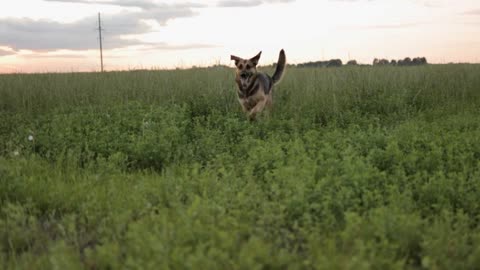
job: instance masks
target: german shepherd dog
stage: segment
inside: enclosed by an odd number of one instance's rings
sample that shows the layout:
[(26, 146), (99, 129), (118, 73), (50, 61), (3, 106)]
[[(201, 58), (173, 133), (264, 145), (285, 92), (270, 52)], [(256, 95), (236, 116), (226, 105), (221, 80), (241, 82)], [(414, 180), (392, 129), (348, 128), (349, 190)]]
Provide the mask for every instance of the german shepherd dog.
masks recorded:
[(283, 48), (280, 52), (278, 61), (275, 72), (271, 77), (265, 73), (257, 72), (256, 67), (259, 61), (262, 51), (252, 58), (246, 59), (231, 55), (231, 60), (235, 60), (236, 72), (236, 76), (235, 80), (238, 87), (237, 93), (240, 104), (250, 120), (255, 120), (258, 113), (262, 112), (266, 106), (270, 108), (272, 104), (272, 94), (273, 86), (279, 82), (283, 76), (286, 64), (286, 57)]

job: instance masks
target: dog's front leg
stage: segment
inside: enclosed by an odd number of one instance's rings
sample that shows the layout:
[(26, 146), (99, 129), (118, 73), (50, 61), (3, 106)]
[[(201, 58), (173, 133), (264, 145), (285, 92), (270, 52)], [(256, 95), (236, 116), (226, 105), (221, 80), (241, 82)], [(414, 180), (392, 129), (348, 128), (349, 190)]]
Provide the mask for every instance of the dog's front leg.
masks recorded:
[(255, 120), (257, 114), (263, 110), (266, 104), (267, 99), (263, 98), (262, 99), (258, 101), (256, 105), (251, 109), (248, 115), (249, 119), (251, 120)]

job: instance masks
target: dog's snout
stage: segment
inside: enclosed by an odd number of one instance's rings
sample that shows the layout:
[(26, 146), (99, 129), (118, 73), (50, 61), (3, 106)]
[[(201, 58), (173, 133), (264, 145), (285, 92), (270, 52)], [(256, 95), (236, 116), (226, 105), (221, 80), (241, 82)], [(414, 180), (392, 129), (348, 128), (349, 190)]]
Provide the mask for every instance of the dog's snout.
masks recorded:
[(248, 78), (248, 73), (244, 72), (243, 71), (240, 75), (240, 77), (244, 79)]

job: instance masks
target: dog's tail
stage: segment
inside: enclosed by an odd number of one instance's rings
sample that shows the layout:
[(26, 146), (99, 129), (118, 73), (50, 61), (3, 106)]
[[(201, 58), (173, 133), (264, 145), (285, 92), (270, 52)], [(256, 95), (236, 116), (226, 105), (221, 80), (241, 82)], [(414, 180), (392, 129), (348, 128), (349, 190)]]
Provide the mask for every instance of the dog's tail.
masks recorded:
[(286, 65), (286, 56), (284, 51), (283, 48), (280, 52), (279, 57), (277, 64), (276, 69), (272, 77), (273, 83), (276, 84), (282, 79)]

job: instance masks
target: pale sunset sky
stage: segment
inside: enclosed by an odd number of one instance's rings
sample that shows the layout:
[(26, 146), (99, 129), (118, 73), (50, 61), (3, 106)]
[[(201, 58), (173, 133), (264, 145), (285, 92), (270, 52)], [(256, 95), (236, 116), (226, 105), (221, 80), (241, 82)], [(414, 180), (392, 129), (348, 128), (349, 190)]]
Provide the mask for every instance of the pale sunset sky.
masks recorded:
[(0, 73), (21, 72), (50, 72), (95, 71), (100, 69), (97, 12), (101, 13), (102, 18), (105, 70), (152, 68), (182, 68), (220, 64), (233, 66), (230, 60), (230, 54), (246, 57), (250, 57), (263, 50), (261, 64), (270, 64), (276, 61), (279, 49), (284, 48), (289, 62), (294, 63), (340, 58), (345, 62), (353, 58), (362, 63), (371, 63), (374, 58), (401, 59), (408, 57), (424, 56), (432, 63), (465, 62), (480, 63), (480, 0), (207, 0), (203, 1), (119, 0), (19, 0), (15, 1), (3, 1), (0, 10)]

